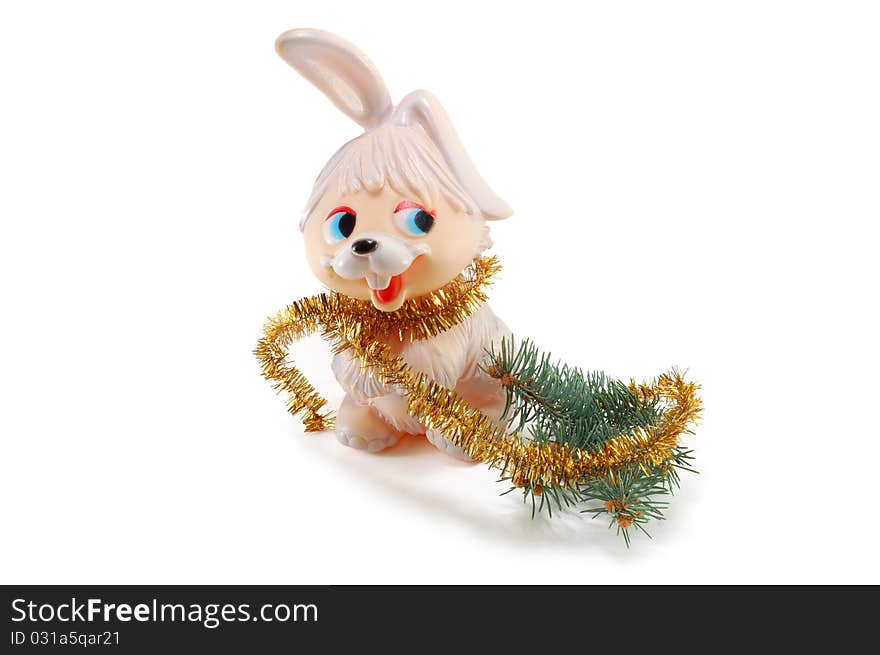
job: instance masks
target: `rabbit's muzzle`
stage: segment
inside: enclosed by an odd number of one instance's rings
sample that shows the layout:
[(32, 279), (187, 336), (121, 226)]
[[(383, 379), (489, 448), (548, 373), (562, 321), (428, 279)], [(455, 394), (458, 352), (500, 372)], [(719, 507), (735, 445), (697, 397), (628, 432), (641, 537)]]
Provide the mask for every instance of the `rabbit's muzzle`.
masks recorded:
[(353, 280), (364, 278), (371, 289), (377, 291), (387, 289), (391, 283), (392, 278), (405, 272), (416, 258), (430, 252), (430, 248), (424, 243), (413, 243), (388, 233), (373, 232), (361, 234), (354, 242), (343, 244), (332, 257), (324, 258), (323, 263), (344, 279)]

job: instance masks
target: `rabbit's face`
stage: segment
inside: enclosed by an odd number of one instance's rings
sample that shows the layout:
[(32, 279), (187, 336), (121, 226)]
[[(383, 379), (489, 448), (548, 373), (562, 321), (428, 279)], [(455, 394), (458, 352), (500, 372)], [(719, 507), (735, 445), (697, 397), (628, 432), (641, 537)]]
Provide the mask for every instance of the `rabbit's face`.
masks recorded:
[(441, 197), (435, 206), (425, 207), (416, 199), (405, 197), (388, 187), (377, 192), (359, 191), (342, 195), (329, 191), (318, 201), (306, 220), (304, 232), (308, 262), (318, 279), (331, 290), (362, 300), (370, 300), (380, 311), (395, 311), (405, 300), (429, 293), (452, 281), (472, 260), (481, 249), (484, 226), (482, 219), (457, 210)]
[[(451, 282), (489, 243), (484, 219), (502, 219), (513, 211), (487, 186), (466, 153), (440, 103), (428, 91), (412, 91), (395, 107), (377, 69), (358, 49), (336, 35), (314, 29), (295, 29), (281, 35), (275, 45), (280, 56), (328, 97), (335, 106), (366, 130), (339, 149), (316, 181), (302, 224), (308, 261), (316, 276), (330, 289), (356, 299), (369, 300), (381, 311), (395, 311), (408, 299), (425, 295)], [(410, 189), (421, 197), (406, 197), (400, 189)], [(423, 206), (426, 197), (437, 197), (434, 206)]]

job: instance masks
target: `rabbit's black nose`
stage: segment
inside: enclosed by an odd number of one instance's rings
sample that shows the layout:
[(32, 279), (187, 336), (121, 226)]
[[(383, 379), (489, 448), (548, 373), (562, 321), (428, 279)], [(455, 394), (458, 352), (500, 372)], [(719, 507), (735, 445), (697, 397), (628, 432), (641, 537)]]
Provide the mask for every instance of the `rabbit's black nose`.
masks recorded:
[(356, 255), (365, 256), (373, 252), (378, 248), (379, 244), (376, 240), (366, 238), (364, 239), (360, 239), (352, 243), (351, 248), (352, 252)]

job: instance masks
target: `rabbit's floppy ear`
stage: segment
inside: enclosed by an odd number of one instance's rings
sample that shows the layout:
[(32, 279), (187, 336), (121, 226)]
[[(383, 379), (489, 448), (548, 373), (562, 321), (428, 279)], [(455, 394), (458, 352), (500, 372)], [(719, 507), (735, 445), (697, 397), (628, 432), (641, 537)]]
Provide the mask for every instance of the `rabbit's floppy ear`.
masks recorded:
[(318, 88), (343, 112), (367, 130), (385, 121), (392, 109), (392, 103), (387, 89), (379, 73), (371, 61), (351, 44), (334, 34), (314, 29), (296, 29), (283, 33), (276, 41), (276, 50), (281, 57), (304, 77)]
[(514, 212), (500, 197), (496, 195), (483, 179), (466, 152), (447, 114), (435, 96), (423, 89), (408, 94), (395, 109), (392, 119), (395, 124), (406, 126), (421, 126), (440, 151), (451, 171), (460, 184), (476, 203), (485, 217), (494, 220), (508, 217)]

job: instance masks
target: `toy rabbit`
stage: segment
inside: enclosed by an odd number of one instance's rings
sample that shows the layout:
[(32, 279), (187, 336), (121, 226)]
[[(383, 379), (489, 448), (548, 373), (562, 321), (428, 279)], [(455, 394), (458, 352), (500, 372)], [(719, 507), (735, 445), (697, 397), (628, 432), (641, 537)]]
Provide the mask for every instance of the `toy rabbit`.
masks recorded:
[[(424, 435), (436, 448), (455, 457), (482, 462), (532, 502), (532, 513), (579, 506), (595, 516), (605, 515), (629, 545), (630, 531), (663, 516), (664, 497), (680, 484), (678, 471), (691, 469), (691, 451), (679, 441), (699, 419), (702, 409), (698, 386), (675, 369), (642, 383), (626, 382), (550, 359), (529, 339), (516, 341), (486, 303), (486, 288), (499, 267), (496, 259), (482, 254), (491, 244), (486, 221), (509, 217), (511, 209), (486, 185), (467, 155), (439, 101), (426, 91), (412, 91), (395, 107), (374, 65), (349, 43), (324, 31), (296, 29), (278, 37), (278, 54), (366, 131), (338, 149), (317, 178), (301, 222), (309, 266), (329, 291), (295, 301), (267, 320), (255, 351), (263, 376), (287, 396), (287, 411), (301, 419), (307, 433), (334, 429), (341, 444), (375, 453), (395, 445), (402, 435)], [(289, 357), (292, 344), (317, 331), (333, 346), (333, 372), (346, 393), (335, 418), (323, 398)]]
[[(407, 300), (437, 291), (455, 279), (491, 242), (486, 221), (507, 218), (513, 211), (488, 187), (469, 158), (440, 102), (427, 91), (413, 91), (394, 107), (383, 80), (372, 63), (348, 42), (328, 32), (299, 28), (280, 35), (275, 46), (280, 56), (366, 131), (337, 150), (318, 176), (301, 222), (308, 262), (316, 277), (330, 290), (367, 302), (384, 312), (397, 311)], [(505, 398), (501, 385), (480, 367), (486, 351), (511, 333), (485, 303), (464, 320), (432, 338), (408, 342), (388, 336), (390, 349), (417, 372), (422, 372), (492, 418), (500, 421)], [(408, 413), (405, 392), (386, 385), (345, 350), (335, 355), (331, 368), (346, 394), (336, 418), (336, 437), (344, 445), (376, 453), (396, 444), (402, 434), (425, 435), (432, 445), (453, 456), (468, 460), (467, 454), (437, 431), (426, 427)]]

